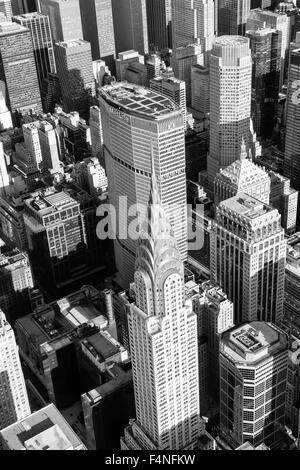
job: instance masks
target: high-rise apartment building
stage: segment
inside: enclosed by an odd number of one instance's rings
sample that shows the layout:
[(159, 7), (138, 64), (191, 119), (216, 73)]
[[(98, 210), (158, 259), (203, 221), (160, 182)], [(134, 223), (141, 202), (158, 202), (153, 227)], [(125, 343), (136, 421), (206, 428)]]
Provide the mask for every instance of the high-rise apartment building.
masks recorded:
[(186, 86), (185, 82), (174, 77), (170, 77), (164, 78), (164, 76), (158, 76), (158, 77), (151, 79), (149, 83), (150, 89), (151, 89), (167, 97), (176, 103), (181, 109), (183, 114), (185, 126), (186, 126)]
[(6, 14), (5, 15), (8, 21), (11, 21), (12, 15), (12, 5), (11, 0), (1, 0), (0, 3), (0, 13)]
[(1, 372), (0, 389), (0, 430), (9, 426), (19, 420), (28, 417), (31, 412), (26, 389), (25, 382), (22, 370), (17, 346), (13, 329), (7, 321), (4, 313), (0, 309), (0, 368)]
[(213, 0), (190, 0), (183, 2), (180, 0), (172, 0), (172, 49), (174, 50), (179, 47), (185, 47), (194, 44), (200, 44), (202, 52), (204, 55), (205, 65), (207, 65), (209, 60), (209, 54), (212, 48), (214, 36), (214, 4)]
[(13, 325), (16, 319), (29, 313), (31, 308), (30, 299), (30, 291), (34, 286), (31, 266), (26, 252), (22, 252), (18, 249), (8, 250), (4, 251), (3, 247), (1, 248), (0, 263), (0, 307), (4, 312), (5, 310), (8, 321)]
[(244, 144), (242, 144), (240, 159), (234, 162), (226, 168), (221, 169), (214, 179), (214, 186), (215, 204), (216, 206), (221, 202), (234, 196), (241, 192), (245, 193), (253, 197), (266, 204), (270, 204), (270, 178), (266, 170), (262, 167), (260, 167), (247, 158), (247, 152)]
[(275, 123), (280, 81), (281, 57), (281, 31), (266, 27), (252, 31), (250, 30), (246, 32), (246, 36), (250, 39), (250, 44), (252, 59), (252, 90), (251, 103), (253, 124), (256, 133), (258, 137), (264, 140), (271, 139)]
[(31, 154), (36, 162), (38, 167), (48, 170), (52, 170), (52, 172), (60, 172), (60, 154), (55, 130), (51, 124), (44, 120), (40, 121), (36, 121), (23, 125), (23, 130), (25, 147)]
[(128, 231), (128, 223), (126, 218), (122, 217), (122, 213), (134, 209), (134, 204), (140, 205), (141, 216), (147, 204), (150, 184), (151, 170), (151, 159), (153, 159), (162, 203), (166, 208), (166, 212), (170, 219), (183, 261), (187, 256), (187, 234), (184, 125), (182, 113), (179, 107), (173, 102), (164, 96), (154, 91), (124, 83), (117, 83), (100, 89), (100, 105), (102, 121), (104, 151), (108, 181), (110, 203), (116, 208), (116, 225), (115, 255), (117, 267), (127, 287), (133, 279), (135, 253), (137, 240)]
[(184, 294), (184, 268), (171, 227), (162, 208), (159, 196), (159, 191), (153, 169), (148, 210), (143, 226), (143, 231), (138, 245), (134, 276), (136, 299), (130, 310), (128, 318), (136, 410), (136, 420), (125, 429), (125, 436), (121, 438), (121, 448), (135, 450), (194, 449), (200, 433), (197, 332), (197, 316), (193, 311), (191, 302), (186, 302)]
[(74, 39), (83, 39), (83, 31), (80, 12), (79, 0), (40, 0), (40, 13), (49, 17), (52, 34), (53, 43), (68, 41)]
[(299, 87), (300, 65), (300, 38), (299, 36), (297, 42), (291, 44), (290, 59), (289, 63), (288, 76), (287, 105), (286, 130), (285, 147), (284, 174), (290, 179), (292, 187), (300, 191), (300, 136), (299, 132), (300, 124), (300, 100)]
[(148, 54), (149, 50), (148, 43), (148, 30), (147, 21), (146, 0), (112, 0), (112, 7), (115, 37), (116, 53), (132, 49), (136, 50), (141, 54)]
[(172, 47), (172, 23), (171, 0), (146, 0), (146, 9), (148, 29), (149, 47), (150, 50), (155, 52), (164, 50)]
[(92, 100), (95, 95), (95, 83), (92, 64), (91, 49), (91, 45), (86, 40), (78, 39), (65, 42), (55, 43), (55, 52), (57, 64), (57, 71), (60, 83), (64, 111), (68, 112), (77, 111), (86, 120), (89, 115), (89, 109), (92, 103)]
[(42, 106), (37, 73), (36, 65), (34, 57), (32, 41), (30, 32), (27, 28), (15, 23), (6, 22), (0, 24), (0, 47), (1, 51), (0, 64), (0, 79), (5, 83), (6, 89), (6, 102), (13, 115), (14, 121), (18, 121), (16, 114), (32, 111), (37, 113), (42, 112)]
[(288, 348), (287, 335), (271, 323), (259, 322), (254, 321), (237, 327), (225, 332), (222, 336), (220, 351), (220, 425), (221, 437), (234, 448), (239, 446), (248, 441), (255, 446), (264, 443), (274, 449), (282, 437), (281, 428), (284, 424), (287, 372)]
[(49, 19), (48, 17), (38, 12), (29, 13), (13, 17), (13, 21), (24, 26), (30, 30), (38, 76), (40, 89), (42, 89), (43, 80), (48, 78), (49, 73), (55, 73), (56, 69), (53, 45)]
[[(80, 0), (80, 5), (83, 34), (83, 38), (87, 41), (91, 43), (92, 59), (96, 60), (103, 59), (114, 75), (115, 43), (114, 26), (112, 10), (112, 0)], [(121, 29), (127, 28), (123, 25), (118, 27)]]
[(280, 325), (283, 314), (284, 286), (284, 273), (286, 254), (286, 243), (284, 235), (284, 230), (281, 226), (281, 217), (277, 210), (254, 198), (243, 193), (238, 193), (236, 196), (221, 202), (216, 211), (216, 220), (212, 223), (210, 245), (210, 256), (212, 278), (221, 286), (228, 297), (234, 304), (236, 326), (245, 321), (267, 321)]
[(218, 33), (219, 36), (226, 35), (238, 35), (245, 36), (247, 20), (250, 10), (250, 0), (217, 0)]
[(244, 140), (248, 151), (249, 144), (251, 105), (251, 74), (252, 68), (251, 53), (249, 45), (249, 39), (239, 36), (222, 36), (217, 38), (214, 44), (210, 59), (210, 149), (207, 162), (208, 174), (208, 183), (212, 188), (214, 178), (221, 168), (228, 166), (239, 158), (242, 141)]

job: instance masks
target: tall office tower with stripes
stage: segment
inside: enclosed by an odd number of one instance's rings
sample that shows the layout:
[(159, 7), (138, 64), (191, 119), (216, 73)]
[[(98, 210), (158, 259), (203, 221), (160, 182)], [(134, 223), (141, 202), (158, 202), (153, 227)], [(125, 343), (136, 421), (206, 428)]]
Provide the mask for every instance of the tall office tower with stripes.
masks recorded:
[(239, 159), (241, 146), (244, 139), (247, 152), (249, 147), (251, 107), (251, 93), (252, 63), (249, 39), (239, 36), (221, 36), (216, 39), (210, 58), (210, 151), (207, 164), (208, 174), (208, 184), (212, 188), (214, 178), (219, 171)]
[(12, 17), (12, 5), (11, 0), (0, 0), (0, 13), (2, 13), (6, 16), (8, 21), (10, 21)]
[(286, 133), (285, 148), (284, 173), (291, 181), (291, 186), (299, 191), (300, 189), (300, 33), (298, 33), (296, 42), (291, 44), (288, 78), (287, 103)]
[(88, 120), (90, 107), (93, 103), (92, 100), (95, 95), (95, 83), (92, 64), (91, 47), (90, 43), (82, 39), (78, 39), (65, 42), (60, 42), (55, 44), (55, 53), (57, 65), (57, 71), (60, 83), (64, 111), (69, 112), (78, 111), (81, 117)]
[(247, 18), (249, 14), (250, 10), (250, 0), (217, 0), (218, 9), (217, 13), (218, 19), (218, 35), (245, 35), (247, 22)]
[(42, 89), (43, 80), (48, 78), (49, 73), (55, 73), (56, 71), (54, 52), (50, 25), (48, 17), (37, 12), (19, 15), (13, 17), (13, 21), (26, 27), (30, 30), (37, 69), (40, 89)]
[(228, 297), (234, 304), (234, 323), (238, 325), (245, 321), (265, 321), (280, 325), (283, 314), (284, 286), (286, 251), (286, 244), (284, 230), (281, 226), (281, 217), (278, 210), (250, 196), (240, 192), (235, 196), (220, 203), (216, 212), (216, 219), (212, 224), (210, 245), (211, 253), (211, 270), (212, 278), (221, 286)]
[(7, 321), (5, 316), (2, 310), (0, 310), (0, 398), (0, 430), (30, 415), (31, 412), (26, 389), (25, 382), (22, 370), (17, 346), (13, 329)]
[(172, 48), (172, 25), (171, 0), (146, 0), (146, 4), (147, 22), (148, 29), (149, 47), (150, 51), (161, 51), (168, 48)]
[[(114, 61), (116, 56), (115, 45), (114, 25), (113, 21), (112, 4), (112, 0), (79, 0), (83, 33), (83, 39), (91, 43), (92, 56), (93, 60), (104, 60), (106, 64), (113, 73), (115, 69)], [(126, 27), (123, 24), (122, 27)]]
[(49, 17), (50, 24), (52, 35), (53, 43), (75, 39), (83, 39), (83, 33), (82, 26), (79, 3), (79, 0), (39, 0), (40, 4), (40, 12)]
[(151, 174), (151, 161), (153, 157), (161, 200), (174, 230), (183, 262), (187, 257), (187, 229), (185, 155), (184, 121), (181, 109), (172, 101), (155, 91), (121, 82), (100, 88), (100, 103), (103, 137), (103, 145), (109, 189), (109, 200), (116, 211), (116, 225), (115, 254), (117, 268), (127, 287), (132, 281), (134, 274), (134, 263), (137, 244), (137, 237), (129, 231), (132, 218), (137, 216), (133, 205), (138, 203), (138, 211), (144, 211), (147, 206)]
[(186, 301), (184, 291), (184, 268), (171, 227), (162, 207), (154, 170), (152, 174), (149, 204), (137, 250), (135, 266), (134, 285), (136, 301), (131, 305), (128, 320), (136, 410), (136, 418), (125, 430), (125, 435), (121, 439), (121, 449), (126, 450), (172, 450), (195, 449), (201, 429), (199, 411), (198, 350), (197, 337), (197, 315), (193, 311), (191, 299)]
[(173, 50), (174, 50), (180, 47), (185, 47), (197, 43), (201, 45), (201, 49), (205, 59), (205, 65), (207, 65), (209, 57), (208, 57), (213, 45), (214, 33), (214, 4), (213, 0), (189, 0), (184, 2), (181, 0), (172, 0), (172, 36)]
[(286, 334), (272, 323), (253, 321), (227, 331), (222, 336), (220, 350), (220, 435), (234, 449), (244, 443), (249, 442), (253, 445), (257, 446), (264, 443), (272, 449), (279, 449), (282, 441), (282, 429), (285, 419), (285, 409), (287, 378), (288, 352), (288, 339)]
[(112, 0), (112, 7), (115, 38), (116, 52), (117, 54), (129, 50), (136, 50), (142, 55), (149, 53), (148, 40), (147, 14), (146, 5), (146, 0)]
[(5, 98), (8, 107), (12, 113), (16, 124), (18, 124), (18, 118), (17, 113), (26, 113), (30, 111), (38, 113), (42, 112), (42, 106), (32, 42), (30, 30), (21, 25), (10, 22), (4, 22), (0, 24), (0, 48), (1, 52), (0, 63), (0, 80), (4, 82), (6, 87), (6, 94)]

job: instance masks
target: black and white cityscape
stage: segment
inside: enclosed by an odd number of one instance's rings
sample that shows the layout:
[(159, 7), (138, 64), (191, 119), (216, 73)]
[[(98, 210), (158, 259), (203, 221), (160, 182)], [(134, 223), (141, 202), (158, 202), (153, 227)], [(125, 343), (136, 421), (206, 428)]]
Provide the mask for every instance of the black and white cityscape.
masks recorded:
[[(300, 0), (0, 0), (0, 450), (94, 450), (106, 452), (111, 462), (136, 467), (140, 458), (133, 451), (151, 451), (150, 463), (175, 463), (180, 452), (191, 457), (201, 450), (300, 450), (300, 202)], [(177, 451), (169, 460), (166, 452)], [(165, 452), (166, 461), (156, 461)]]

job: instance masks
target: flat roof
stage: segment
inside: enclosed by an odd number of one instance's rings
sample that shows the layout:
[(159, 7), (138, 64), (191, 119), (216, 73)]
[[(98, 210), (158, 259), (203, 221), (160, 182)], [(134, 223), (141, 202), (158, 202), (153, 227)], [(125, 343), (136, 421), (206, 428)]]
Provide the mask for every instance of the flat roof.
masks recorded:
[(66, 41), (58, 42), (55, 44), (59, 46), (67, 49), (76, 47), (84, 45), (90, 45), (90, 43), (89, 42), (82, 39), (74, 39)]
[(29, 31), (29, 29), (23, 26), (18, 23), (12, 22), (6, 21), (8, 22), (0, 22), (0, 37), (3, 36), (5, 36), (9, 34), (13, 34), (25, 32)]
[(100, 331), (99, 333), (93, 335), (88, 337), (83, 341), (88, 350), (91, 345), (93, 350), (89, 351), (93, 354), (95, 352), (101, 356), (102, 356), (104, 360), (106, 360), (119, 353), (119, 350), (114, 343), (108, 340)]
[(106, 85), (99, 90), (102, 98), (114, 107), (129, 114), (134, 114), (144, 118), (159, 119), (168, 116), (170, 113), (175, 112), (179, 115), (181, 114), (180, 108), (172, 101), (170, 99), (155, 91), (144, 87), (124, 82), (117, 82), (110, 85)]
[(233, 362), (240, 363), (254, 364), (265, 358), (270, 356), (274, 353), (281, 349), (287, 349), (288, 344), (286, 335), (274, 325), (270, 323), (254, 321), (233, 328), (223, 333), (222, 338), (222, 345), (221, 350), (225, 355), (230, 357)]
[(215, 44), (222, 46), (234, 47), (238, 45), (245, 45), (249, 44), (249, 39), (242, 36), (234, 35), (224, 35), (217, 37), (215, 41)]
[(36, 212), (42, 216), (50, 214), (55, 212), (59, 210), (65, 209), (71, 206), (78, 206), (79, 204), (75, 199), (71, 197), (69, 193), (65, 191), (58, 191), (51, 188), (44, 191), (39, 191), (32, 193), (29, 198), (25, 199), (24, 203)]
[(265, 214), (269, 213), (277, 210), (272, 207), (267, 205), (251, 196), (240, 192), (235, 196), (229, 199), (222, 201), (219, 206), (221, 208), (225, 208), (232, 211), (237, 214), (247, 219), (251, 220), (256, 219), (260, 217)]
[(0, 431), (0, 435), (10, 450), (86, 450), (84, 445), (54, 405), (53, 403), (33, 413), (28, 417), (17, 422)]

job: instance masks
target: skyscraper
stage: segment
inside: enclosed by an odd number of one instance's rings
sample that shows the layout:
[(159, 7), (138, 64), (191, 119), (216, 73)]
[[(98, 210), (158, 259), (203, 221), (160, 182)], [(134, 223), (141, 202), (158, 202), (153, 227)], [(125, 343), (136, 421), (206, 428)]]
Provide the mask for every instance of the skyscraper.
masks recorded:
[(187, 46), (183, 46), (179, 47), (172, 51), (171, 64), (174, 71), (174, 75), (179, 79), (185, 81), (186, 85), (186, 102), (188, 106), (191, 102), (191, 74), (192, 66), (199, 64), (200, 65), (204, 65), (204, 56), (202, 53), (202, 49), (200, 44), (195, 43)]
[(181, 109), (183, 114), (184, 120), (186, 126), (186, 112), (187, 114), (186, 105), (186, 86), (185, 82), (174, 77), (166, 77), (165, 79), (163, 75), (154, 78), (150, 80), (149, 84), (151, 89), (169, 98), (177, 104)]
[(217, 0), (218, 31), (218, 35), (245, 35), (246, 30), (247, 18), (250, 11), (250, 0)]
[[(87, 41), (91, 43), (92, 56), (93, 60), (103, 59), (114, 75), (114, 60), (116, 55), (115, 48), (115, 44), (114, 27), (112, 11), (112, 4), (111, 0), (80, 0), (80, 5), (83, 33), (83, 38)], [(123, 28), (124, 24), (120, 27)]]
[(49, 17), (52, 34), (53, 43), (68, 41), (72, 39), (82, 39), (83, 35), (80, 11), (79, 0), (40, 0), (40, 10), (42, 14)]
[(183, 2), (180, 0), (172, 0), (172, 46), (173, 50), (179, 47), (185, 47), (192, 44), (200, 44), (203, 55), (204, 53), (205, 65), (207, 65), (209, 58), (209, 54), (212, 48), (214, 36), (214, 4), (213, 0), (190, 0)]
[(134, 450), (193, 449), (197, 442), (200, 432), (197, 333), (197, 316), (193, 311), (191, 302), (184, 301), (184, 268), (171, 227), (162, 208), (157, 184), (153, 170), (151, 184), (151, 190), (146, 220), (144, 222), (142, 235), (138, 244), (134, 278), (135, 282), (136, 302), (131, 306), (128, 318), (136, 410), (136, 420), (125, 431), (125, 435), (121, 440), (121, 448)]
[(18, 112), (25, 113), (31, 110), (38, 113), (42, 111), (42, 106), (32, 42), (30, 30), (18, 24), (7, 22), (0, 24), (0, 47), (1, 51), (0, 64), (0, 79), (6, 84), (6, 102), (12, 113), (15, 121), (17, 120), (15, 113)]
[(172, 23), (171, 4), (171, 0), (146, 0), (146, 8), (148, 29), (149, 45), (149, 49), (152, 51), (161, 51), (168, 48), (172, 48)]
[(12, 17), (13, 21), (27, 27), (31, 32), (32, 41), (38, 76), (40, 89), (42, 89), (43, 80), (48, 78), (49, 73), (55, 73), (56, 71), (54, 52), (50, 27), (49, 18), (41, 13), (35, 12)]
[(91, 135), (91, 143), (93, 156), (102, 159), (103, 155), (103, 135), (101, 117), (101, 112), (99, 106), (92, 106), (90, 109), (90, 116), (89, 123)]
[(1, 398), (0, 403), (0, 430), (14, 423), (19, 420), (27, 417), (31, 413), (23, 374), (14, 333), (12, 328), (7, 321), (5, 316), (2, 310), (0, 310), (0, 379), (0, 394)]
[(244, 321), (267, 321), (280, 325), (283, 314), (284, 286), (284, 271), (286, 255), (286, 243), (283, 229), (281, 225), (281, 217), (277, 210), (243, 193), (238, 193), (236, 196), (221, 202), (216, 211), (216, 220), (212, 223), (210, 244), (211, 252), (211, 270), (212, 278), (221, 286), (228, 297), (234, 303), (235, 317), (234, 321), (237, 326)]
[(255, 30), (267, 27), (281, 32), (281, 50), (280, 54), (281, 58), (280, 73), (280, 89), (283, 84), (286, 70), (288, 62), (288, 55), (290, 40), (290, 19), (287, 14), (275, 12), (274, 11), (264, 10), (258, 8), (250, 11), (247, 19), (247, 23), (246, 30)]
[(222, 169), (217, 174), (214, 180), (214, 186), (215, 204), (217, 205), (222, 201), (230, 198), (241, 192), (245, 193), (257, 199), (266, 204), (270, 204), (270, 178), (267, 172), (264, 168), (260, 167), (247, 158), (247, 154), (244, 143), (241, 149), (240, 159), (234, 162), (226, 168)]
[(249, 46), (249, 39), (239, 36), (221, 36), (216, 39), (212, 52), (210, 61), (210, 149), (207, 163), (208, 171), (208, 181), (211, 188), (214, 178), (220, 169), (229, 165), (239, 158), (243, 138), (248, 151), (249, 144), (251, 103), (251, 72), (252, 68), (251, 53)]
[(222, 438), (235, 448), (248, 441), (255, 446), (264, 443), (272, 448), (276, 446), (281, 437), (281, 427), (284, 423), (286, 391), (288, 348), (288, 341), (285, 333), (271, 323), (259, 322), (254, 321), (226, 331), (222, 336), (220, 351), (220, 429)]
[(8, 21), (10, 21), (12, 16), (12, 5), (11, 0), (0, 0), (0, 13), (4, 13), (6, 16)]
[(252, 96), (251, 103), (253, 124), (256, 133), (258, 137), (264, 140), (272, 138), (273, 129), (275, 124), (280, 81), (281, 55), (281, 31), (270, 28), (262, 28), (254, 31), (248, 30), (245, 35), (250, 39), (250, 45), (252, 57)]
[(200, 112), (206, 115), (209, 113), (209, 69), (201, 65), (196, 64), (191, 67), (191, 105), (192, 109)]
[(36, 278), (48, 291), (57, 293), (59, 290), (66, 289), (75, 282), (83, 279), (101, 269), (101, 265), (104, 261), (101, 251), (101, 244), (95, 234), (96, 220), (96, 206), (93, 198), (80, 188), (73, 186), (65, 189), (50, 187), (43, 191), (37, 191), (25, 200), (25, 211), (24, 218), (27, 232), (29, 252), (31, 257), (33, 269)]
[(114, 28), (116, 48), (116, 53), (117, 53), (132, 49), (136, 50), (141, 54), (148, 54), (149, 50), (148, 43), (148, 30), (147, 21), (146, 0), (112, 0), (112, 5)]
[(291, 48), (288, 75), (287, 106), (286, 131), (285, 148), (284, 173), (291, 181), (291, 186), (300, 191), (300, 135), (299, 131), (300, 125), (300, 100), (299, 87), (300, 65), (300, 37), (298, 37), (298, 41), (292, 44)]
[(6, 312), (6, 316), (11, 325), (14, 325), (15, 320), (20, 317), (29, 313), (31, 308), (30, 297), (30, 291), (34, 286), (32, 272), (27, 253), (16, 249), (1, 252), (0, 259), (1, 263), (0, 270), (0, 309)]
[(92, 103), (92, 99), (95, 95), (95, 83), (92, 65), (91, 48), (90, 43), (81, 39), (64, 42), (55, 43), (55, 53), (57, 64), (57, 71), (60, 83), (64, 112), (78, 111), (81, 117), (87, 119), (89, 115), (89, 108)]
[(154, 91), (124, 83), (117, 83), (100, 89), (100, 106), (102, 119), (104, 152), (109, 189), (109, 200), (117, 212), (117, 236), (115, 242), (115, 255), (117, 267), (128, 288), (133, 278), (135, 252), (137, 240), (128, 235), (128, 225), (122, 214), (126, 212), (135, 204), (141, 205), (141, 212), (147, 206), (151, 173), (151, 158), (153, 158), (158, 181), (158, 185), (162, 202), (170, 219), (183, 261), (187, 256), (186, 187), (185, 164), (184, 123), (181, 110), (174, 102)]

